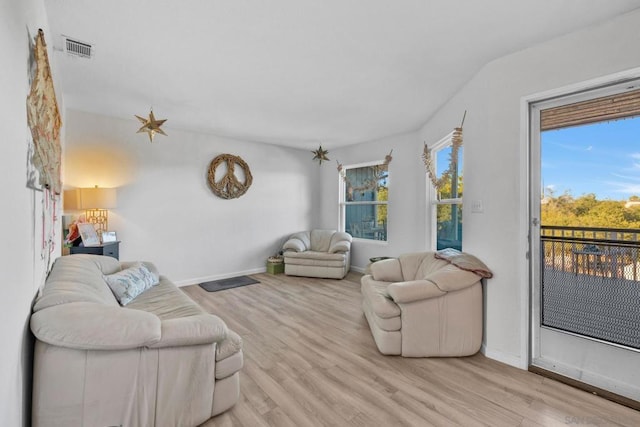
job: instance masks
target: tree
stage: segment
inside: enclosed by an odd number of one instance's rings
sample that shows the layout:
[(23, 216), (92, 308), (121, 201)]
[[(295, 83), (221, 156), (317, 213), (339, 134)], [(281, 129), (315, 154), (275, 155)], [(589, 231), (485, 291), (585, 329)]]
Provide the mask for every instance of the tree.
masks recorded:
[[(385, 224), (387, 221), (387, 205), (376, 205), (376, 216), (378, 224), (379, 225)], [(377, 186), (377, 196), (376, 200), (381, 201), (388, 201), (388, 186)]]
[[(603, 200), (598, 200), (595, 194), (589, 193), (574, 200), (569, 191), (558, 197), (547, 196), (541, 207), (541, 224), (546, 225), (586, 227), (619, 228), (626, 229), (640, 229), (640, 206), (625, 208), (625, 201)], [(640, 197), (632, 196), (639, 201)]]
[(573, 210), (577, 216), (581, 216), (589, 213), (598, 203), (595, 193), (586, 194), (575, 200), (575, 204), (574, 205)]

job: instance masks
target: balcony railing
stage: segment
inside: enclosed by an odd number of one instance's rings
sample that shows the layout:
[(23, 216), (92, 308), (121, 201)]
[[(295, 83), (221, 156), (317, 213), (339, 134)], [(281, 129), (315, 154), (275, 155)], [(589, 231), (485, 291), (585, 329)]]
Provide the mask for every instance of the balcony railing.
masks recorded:
[(640, 230), (551, 226), (541, 226), (541, 238), (542, 266), (541, 273), (541, 305), (542, 325), (629, 348), (640, 350), (640, 258)]
[(613, 277), (636, 281), (640, 280), (640, 229), (589, 228), (583, 227), (549, 226), (541, 226), (541, 247), (545, 268), (580, 274), (607, 277)]

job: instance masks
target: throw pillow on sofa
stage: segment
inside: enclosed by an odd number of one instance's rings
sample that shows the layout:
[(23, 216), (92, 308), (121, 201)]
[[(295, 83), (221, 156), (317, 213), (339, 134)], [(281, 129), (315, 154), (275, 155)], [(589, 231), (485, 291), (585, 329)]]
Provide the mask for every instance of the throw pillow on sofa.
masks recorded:
[(130, 302), (139, 295), (159, 283), (159, 278), (152, 273), (143, 263), (137, 263), (132, 266), (121, 271), (110, 275), (104, 275), (103, 277), (116, 298), (122, 306), (126, 306)]

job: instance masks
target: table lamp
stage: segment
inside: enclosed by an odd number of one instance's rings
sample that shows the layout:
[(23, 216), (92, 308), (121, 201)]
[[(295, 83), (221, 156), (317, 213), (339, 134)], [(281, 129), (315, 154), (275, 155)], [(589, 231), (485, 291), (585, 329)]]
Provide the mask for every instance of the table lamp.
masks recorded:
[(78, 209), (85, 210), (86, 221), (93, 224), (99, 236), (104, 232), (108, 230), (108, 209), (113, 209), (117, 207), (116, 198), (116, 188), (100, 188), (96, 186), (93, 188), (83, 188), (77, 189), (77, 197)]

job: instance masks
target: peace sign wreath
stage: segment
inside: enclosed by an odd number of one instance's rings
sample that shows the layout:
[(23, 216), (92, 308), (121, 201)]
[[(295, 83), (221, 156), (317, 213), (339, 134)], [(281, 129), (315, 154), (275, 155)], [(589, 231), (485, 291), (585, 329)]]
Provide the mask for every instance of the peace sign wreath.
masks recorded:
[[(208, 183), (213, 193), (222, 198), (227, 199), (237, 198), (244, 194), (252, 184), (252, 177), (249, 166), (243, 159), (238, 156), (227, 154), (223, 154), (216, 157), (211, 161), (208, 172)], [(215, 178), (216, 170), (222, 163), (226, 163), (226, 173), (219, 181)], [(235, 174), (235, 166), (237, 165), (242, 169), (245, 178), (243, 183), (240, 182)]]

